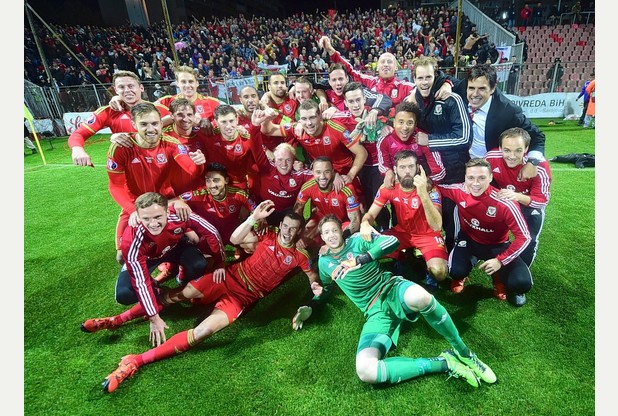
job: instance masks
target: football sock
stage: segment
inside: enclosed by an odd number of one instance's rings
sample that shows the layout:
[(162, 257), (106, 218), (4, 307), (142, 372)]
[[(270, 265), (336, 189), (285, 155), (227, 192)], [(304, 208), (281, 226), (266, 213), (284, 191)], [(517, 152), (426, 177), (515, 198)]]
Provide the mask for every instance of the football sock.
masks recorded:
[(141, 317), (145, 317), (146, 315), (145, 311), (141, 304), (137, 303), (133, 307), (117, 316), (119, 317), (121, 323), (124, 323)]
[(453, 322), (451, 317), (444, 307), (432, 296), (432, 300), (428, 306), (420, 312), (430, 326), (436, 330), (441, 335), (463, 356), (470, 356), (470, 351), (461, 338), (457, 329)]
[(386, 382), (394, 384), (427, 374), (442, 372), (446, 371), (444, 367), (444, 361), (437, 358), (418, 358), (396, 357), (393, 357), (378, 361), (377, 382), (382, 383)]
[(139, 365), (147, 364), (185, 352), (197, 344), (201, 341), (195, 339), (193, 333), (193, 329), (192, 329), (176, 334), (162, 344), (143, 353), (137, 356), (137, 360)]

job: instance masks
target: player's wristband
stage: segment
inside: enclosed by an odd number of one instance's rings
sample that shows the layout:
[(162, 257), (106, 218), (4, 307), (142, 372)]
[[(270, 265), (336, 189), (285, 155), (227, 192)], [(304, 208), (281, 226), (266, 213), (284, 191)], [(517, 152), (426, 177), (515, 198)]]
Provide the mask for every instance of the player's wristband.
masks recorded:
[(368, 251), (367, 253), (361, 254), (357, 256), (356, 255), (355, 261), (356, 259), (356, 265), (362, 265), (370, 262), (374, 260), (373, 259)]
[(253, 217), (252, 215), (249, 215), (245, 221), (248, 224), (253, 227), (257, 222)]

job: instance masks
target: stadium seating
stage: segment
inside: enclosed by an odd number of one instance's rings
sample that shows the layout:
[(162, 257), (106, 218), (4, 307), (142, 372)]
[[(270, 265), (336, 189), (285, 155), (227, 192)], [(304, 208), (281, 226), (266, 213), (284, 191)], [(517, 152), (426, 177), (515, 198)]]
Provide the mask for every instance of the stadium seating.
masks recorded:
[(555, 58), (560, 58), (563, 63), (564, 69), (563, 82), (561, 88), (566, 92), (578, 92), (584, 79), (586, 79), (594, 66), (595, 56), (595, 29), (594, 24), (581, 24), (577, 25), (565, 24), (564, 25), (548, 26), (543, 25), (523, 28), (518, 28), (528, 45), (528, 59), (523, 68), (520, 78), (519, 94), (523, 96), (535, 93), (543, 92), (543, 86), (539, 88), (537, 84), (540, 80), (545, 83), (547, 70), (551, 67)]

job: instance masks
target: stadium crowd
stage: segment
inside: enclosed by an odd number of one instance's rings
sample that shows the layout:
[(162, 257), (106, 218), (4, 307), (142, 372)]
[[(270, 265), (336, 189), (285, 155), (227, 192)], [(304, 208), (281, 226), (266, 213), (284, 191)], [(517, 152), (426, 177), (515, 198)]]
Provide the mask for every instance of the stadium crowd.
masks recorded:
[[(359, 71), (375, 72), (378, 56), (385, 51), (392, 51), (403, 68), (410, 68), (412, 59), (422, 55), (435, 57), (442, 68), (454, 67), (457, 10), (443, 5), (407, 10), (396, 8), (367, 11), (356, 10), (349, 13), (332, 15), (303, 13), (284, 18), (248, 17), (244, 16), (196, 20), (181, 23), (172, 27), (179, 63), (196, 69), (200, 81), (267, 73), (263, 65), (288, 65), (288, 73), (325, 73), (329, 62), (327, 55), (317, 47), (317, 39), (323, 35), (331, 36), (336, 47)], [(45, 27), (40, 26), (38, 36), (54, 81), (59, 86), (71, 86), (101, 82), (108, 85), (114, 73), (120, 70), (134, 71), (143, 81), (174, 80), (173, 57), (165, 23), (159, 22), (147, 28), (139, 26), (107, 27), (56, 25), (54, 30), (81, 62), (66, 50), (57, 37)], [(43, 86), (49, 86), (31, 29), (26, 25), (24, 36), (25, 57), (24, 74), (26, 79)], [(467, 50), (469, 61), (496, 63), (496, 55), (488, 56), (491, 41), (479, 35)], [(471, 34), (475, 39), (476, 26), (463, 14), (461, 29), (461, 47), (465, 46)], [(509, 28), (519, 41), (519, 31)], [(96, 79), (82, 65), (88, 67)]]

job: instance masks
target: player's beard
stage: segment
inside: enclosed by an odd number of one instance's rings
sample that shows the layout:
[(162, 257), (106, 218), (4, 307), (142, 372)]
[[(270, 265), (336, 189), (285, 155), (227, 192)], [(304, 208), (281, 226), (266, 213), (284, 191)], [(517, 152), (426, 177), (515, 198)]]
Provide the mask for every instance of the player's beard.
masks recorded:
[(402, 178), (402, 177), (398, 175), (398, 179), (402, 188), (409, 189), (413, 189), (414, 187), (414, 177), (409, 175), (407, 175)]

